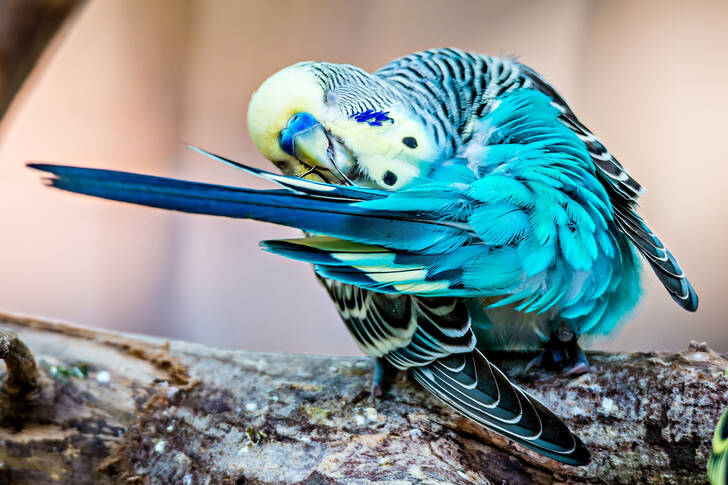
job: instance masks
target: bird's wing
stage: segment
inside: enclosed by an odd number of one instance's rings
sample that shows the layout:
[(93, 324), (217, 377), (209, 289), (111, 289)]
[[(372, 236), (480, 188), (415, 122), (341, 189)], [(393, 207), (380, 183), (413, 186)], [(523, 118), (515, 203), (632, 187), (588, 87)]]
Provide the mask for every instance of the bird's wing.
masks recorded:
[(477, 349), (466, 305), (462, 299), (450, 297), (432, 298), (403, 294), (380, 293), (332, 280), (323, 280), (342, 317), (353, 336), (365, 353), (384, 358), (398, 368), (409, 370), (413, 377), (437, 397), (467, 417), (484, 426), (556, 460), (573, 465), (583, 465), (589, 462), (589, 453), (581, 441), (571, 433), (564, 423), (534, 398), (515, 385)]
[[(494, 247), (490, 241), (487, 245), (469, 223), (469, 195), (461, 188), (443, 187), (437, 184), (401, 192), (386, 192), (357, 187), (344, 187), (274, 174), (223, 159), (226, 162), (281, 185), (281, 190), (258, 190), (208, 184), (114, 171), (35, 163), (30, 167), (49, 173), (46, 183), (56, 188), (109, 199), (180, 211), (260, 220), (302, 229), (308, 232), (328, 235), (340, 240), (335, 244), (348, 245), (343, 251), (324, 245), (316, 247), (315, 240), (268, 242), (263, 246), (275, 252), (314, 263), (321, 275), (381, 291), (394, 291), (435, 296), (503, 295), (522, 278), (520, 258), (512, 247)], [(478, 211), (473, 221), (484, 227), (508, 228), (510, 219), (499, 217), (510, 208), (502, 206)], [(382, 246), (371, 254), (372, 248), (360, 251), (361, 245)], [(353, 252), (348, 261), (343, 261), (346, 252)]]
[(597, 175), (604, 186), (614, 207), (614, 219), (620, 231), (628, 237), (648, 262), (659, 279), (672, 297), (680, 306), (689, 311), (696, 311), (698, 304), (698, 296), (674, 257), (636, 211), (638, 198), (644, 191), (643, 187), (637, 182), (588, 128), (581, 123), (561, 95), (540, 75), (526, 66), (519, 65), (530, 82), (530, 87), (547, 95), (560, 113), (559, 120), (579, 137), (587, 149), (590, 157), (597, 171)]
[(309, 181), (293, 177), (277, 176), (282, 189), (258, 190), (202, 183), (115, 171), (31, 162), (30, 167), (50, 174), (43, 180), (46, 184), (59, 189), (107, 199), (184, 212), (253, 219), (373, 244), (386, 244), (394, 247), (425, 248), (467, 239), (466, 226), (427, 218), (415, 218), (408, 214), (385, 213), (359, 207), (353, 202), (364, 201), (374, 196), (370, 188), (344, 187)]
[(436, 396), (470, 419), (513, 440), (556, 460), (573, 465), (584, 465), (590, 462), (589, 452), (579, 438), (572, 434), (564, 423), (537, 400), (518, 387), (509, 382), (505, 375), (475, 348), (472, 352), (456, 354), (436, 360), (430, 365), (411, 369), (411, 373), (417, 381)]
[[(253, 219), (280, 224), (334, 237), (352, 245), (363, 244), (385, 247), (384, 254), (354, 254), (342, 265), (340, 252), (310, 245), (301, 253), (299, 244), (269, 242), (267, 248), (288, 256), (304, 254), (321, 275), (371, 289), (437, 296), (508, 296), (504, 303), (527, 302), (523, 310), (542, 310), (562, 301), (567, 295), (560, 286), (570, 282), (560, 277), (546, 285), (543, 280), (531, 277), (548, 270), (560, 255), (577, 267), (589, 268), (598, 246), (614, 248), (614, 243), (603, 232), (595, 232), (595, 224), (606, 224), (599, 208), (604, 202), (584, 184), (574, 183), (574, 193), (566, 198), (560, 189), (565, 175), (559, 167), (544, 166), (541, 157), (547, 155), (537, 129), (530, 134), (537, 140), (527, 146), (506, 143), (493, 147), (488, 160), (497, 158), (495, 148), (503, 148), (501, 156), (520, 162), (507, 165), (510, 172), (497, 170), (468, 184), (449, 184), (433, 181), (395, 192), (387, 192), (358, 187), (344, 187), (274, 174), (227, 161), (249, 172), (279, 184), (283, 188), (275, 190), (254, 190), (103, 170), (34, 163), (33, 168), (50, 173), (47, 183), (57, 188), (104, 198), (181, 211)], [(513, 109), (504, 101), (491, 122), (504, 124), (528, 121), (528, 96), (516, 99)], [(594, 302), (609, 286), (595, 281), (588, 297)], [(548, 205), (540, 194), (547, 194), (553, 199), (550, 206), (558, 212), (538, 215)], [(577, 194), (590, 204), (591, 214), (572, 200)], [(575, 168), (572, 174), (579, 182), (588, 177)], [(327, 251), (332, 258), (320, 261), (315, 259)], [(491, 133), (507, 136), (509, 130), (499, 129)], [(531, 186), (525, 187), (523, 177), (531, 177)], [(540, 126), (543, 116), (528, 126)]]
[(592, 132), (581, 123), (563, 98), (541, 75), (524, 65), (520, 65), (522, 70), (531, 83), (531, 88), (546, 94), (561, 113), (558, 119), (574, 132), (585, 145), (595, 166), (603, 178), (614, 191), (616, 196), (627, 204), (634, 205), (639, 197), (644, 191), (643, 187), (637, 182), (615, 158)]
[(513, 285), (520, 284), (523, 276), (522, 262), (514, 248), (502, 248), (494, 249), (482, 244), (472, 244), (458, 247), (455, 251), (428, 253), (394, 249), (377, 245), (365, 244), (324, 236), (292, 239), (262, 241), (261, 245), (265, 250), (290, 258), (314, 264), (316, 272), (321, 276), (341, 282), (384, 293), (404, 293), (425, 296), (494, 296), (508, 294)]
[(447, 297), (437, 298), (417, 297), (405, 294), (380, 293), (337, 281), (324, 279), (324, 283), (341, 316), (363, 352), (371, 356), (384, 357), (400, 370), (428, 364), (438, 358), (461, 352), (467, 352), (475, 348), (475, 338), (470, 330), (470, 321), (467, 310), (459, 299)]
[[(34, 163), (32, 167), (50, 174), (47, 183), (60, 189), (104, 198), (181, 211), (260, 220), (299, 228), (311, 232), (330, 235), (329, 240), (311, 238), (305, 242), (267, 242), (268, 248), (289, 256), (296, 254), (315, 263), (320, 274), (343, 281), (363, 275), (369, 280), (357, 279), (359, 285), (377, 282), (379, 291), (386, 285), (394, 285), (395, 295), (378, 294), (347, 285), (357, 295), (335, 300), (346, 305), (351, 317), (349, 327), (365, 345), (376, 348), (399, 368), (410, 368), (417, 380), (446, 402), (481, 424), (546, 455), (567, 463), (584, 464), (590, 459), (586, 449), (561, 421), (535, 400), (514, 386), (476, 350), (467, 311), (462, 301), (452, 298), (427, 300), (409, 295), (433, 284), (444, 285), (454, 290), (467, 286), (504, 290), (521, 277), (520, 258), (513, 247), (490, 247), (462, 217), (471, 211), (456, 209), (465, 194), (459, 189), (438, 190), (427, 188), (396, 199), (390, 204), (366, 206), (393, 196), (355, 187), (341, 187), (282, 176), (273, 180), (284, 188), (276, 190), (252, 190), (119, 172)], [(268, 179), (267, 173), (246, 168), (250, 172)], [(410, 320), (403, 320), (403, 308), (408, 308)], [(487, 227), (487, 218), (498, 214), (481, 217), (480, 223)], [(449, 207), (447, 218), (442, 209), (453, 203), (456, 207)], [(361, 303), (366, 294), (368, 304)]]

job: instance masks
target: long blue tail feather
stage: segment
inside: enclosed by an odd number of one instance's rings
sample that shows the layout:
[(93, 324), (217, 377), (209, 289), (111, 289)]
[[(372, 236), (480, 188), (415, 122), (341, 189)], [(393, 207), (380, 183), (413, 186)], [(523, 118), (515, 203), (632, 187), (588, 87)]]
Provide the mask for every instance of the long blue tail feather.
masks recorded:
[(421, 219), (415, 220), (392, 211), (375, 211), (355, 206), (348, 197), (342, 199), (301, 194), (285, 189), (258, 190), (186, 181), (175, 179), (107, 170), (75, 167), (38, 163), (31, 163), (28, 167), (53, 174), (44, 180), (53, 187), (72, 192), (113, 200), (178, 211), (258, 220), (361, 242), (418, 250), (424, 250), (450, 238), (462, 237), (462, 230), (434, 220)]

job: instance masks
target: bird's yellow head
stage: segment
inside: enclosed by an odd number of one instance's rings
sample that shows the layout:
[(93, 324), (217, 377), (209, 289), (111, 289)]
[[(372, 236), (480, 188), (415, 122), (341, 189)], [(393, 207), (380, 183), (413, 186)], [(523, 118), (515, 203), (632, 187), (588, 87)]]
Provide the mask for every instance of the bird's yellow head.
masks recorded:
[(247, 121), (250, 135), (258, 150), (287, 174), (334, 183), (376, 187), (387, 190), (396, 190), (406, 185), (417, 177), (425, 175), (428, 162), (434, 160), (438, 152), (432, 136), (392, 87), (382, 80), (354, 66), (306, 62), (287, 67), (267, 79), (253, 95), (249, 107)]

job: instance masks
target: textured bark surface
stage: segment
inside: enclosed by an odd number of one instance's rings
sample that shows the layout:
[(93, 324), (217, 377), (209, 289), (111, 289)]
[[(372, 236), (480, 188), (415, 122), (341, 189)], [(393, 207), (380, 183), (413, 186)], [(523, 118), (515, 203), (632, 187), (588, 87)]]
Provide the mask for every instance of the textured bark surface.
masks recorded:
[[(698, 344), (681, 353), (590, 354), (594, 372), (570, 380), (541, 370), (515, 379), (550, 406), (572, 426), (590, 448), (594, 460), (588, 467), (576, 468), (556, 464), (472, 424), (437, 402), (412, 382), (399, 380), (383, 398), (373, 403), (368, 396), (371, 363), (365, 359), (223, 351), (183, 342), (167, 342), (142, 336), (119, 335), (0, 314), (0, 327), (14, 331), (33, 353), (38, 365), (41, 390), (20, 397), (4, 390), (0, 395), (0, 483), (183, 483), (494, 483), (705, 483), (705, 468), (713, 427), (728, 396), (728, 385), (723, 376), (726, 359)], [(523, 366), (524, 361), (512, 360), (502, 363), (513, 377)], [(0, 364), (0, 377), (4, 378), (8, 370)]]

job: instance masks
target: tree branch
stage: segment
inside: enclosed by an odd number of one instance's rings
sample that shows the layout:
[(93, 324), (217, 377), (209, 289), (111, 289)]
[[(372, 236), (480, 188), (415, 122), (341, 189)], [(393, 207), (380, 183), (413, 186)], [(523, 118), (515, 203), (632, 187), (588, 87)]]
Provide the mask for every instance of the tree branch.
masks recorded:
[(82, 0), (3, 0), (0, 4), (0, 120), (2, 118), (19, 89), (47, 45), (68, 16), (80, 4)]
[[(698, 343), (681, 353), (590, 354), (594, 372), (571, 380), (541, 370), (515, 379), (563, 417), (590, 448), (594, 460), (588, 467), (574, 468), (552, 462), (484, 430), (454, 413), (409, 381), (398, 382), (380, 401), (370, 402), (368, 392), (372, 364), (366, 359), (224, 351), (184, 342), (165, 342), (154, 338), (115, 334), (0, 314), (0, 325), (13, 329), (35, 354), (45, 386), (53, 389), (16, 416), (1, 406), (0, 483), (206, 483), (333, 483), (379, 481), (498, 484), (567, 482), (574, 483), (703, 483), (712, 430), (728, 394), (728, 386), (723, 376), (727, 360)], [(513, 377), (525, 363), (515, 358), (502, 363)]]
[(6, 366), (6, 376), (2, 385), (2, 392), (11, 399), (16, 400), (26, 400), (36, 392), (39, 388), (41, 378), (35, 360), (27, 347), (17, 336), (13, 331), (0, 329), (0, 359), (4, 359)]

